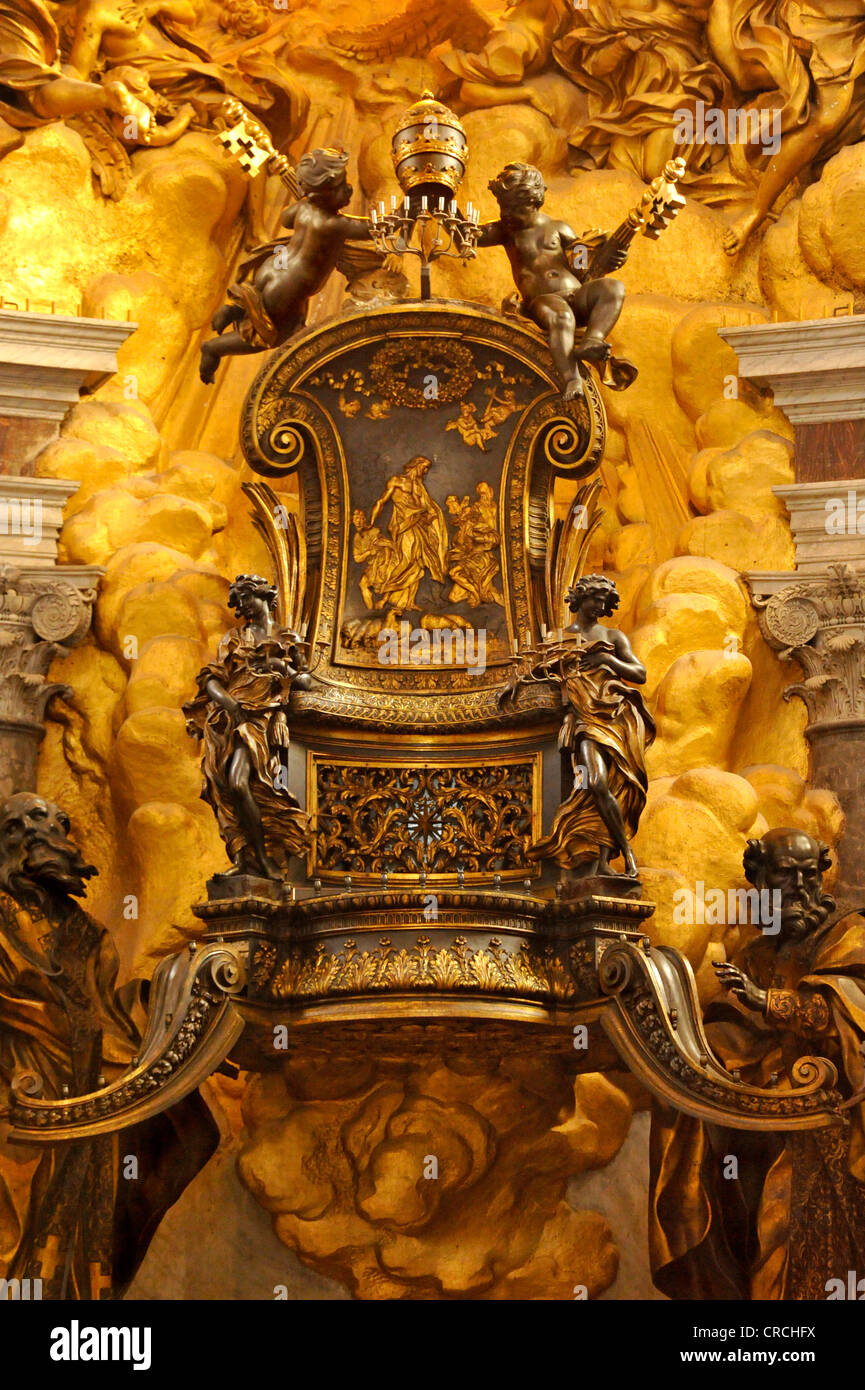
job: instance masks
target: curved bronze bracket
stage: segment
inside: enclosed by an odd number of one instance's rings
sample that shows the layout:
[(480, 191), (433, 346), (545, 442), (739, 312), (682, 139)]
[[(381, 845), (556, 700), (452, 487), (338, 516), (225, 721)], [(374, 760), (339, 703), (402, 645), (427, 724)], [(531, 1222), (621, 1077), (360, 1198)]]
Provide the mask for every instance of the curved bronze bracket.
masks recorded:
[[(842, 1122), (842, 1098), (835, 1089), (837, 1072), (826, 1058), (802, 1057), (792, 1070), (792, 1089), (751, 1087), (726, 1070), (712, 1050), (704, 1030), (695, 979), (688, 961), (671, 947), (651, 948), (647, 937), (605, 925), (604, 914), (647, 907), (641, 903), (595, 898), (588, 903), (556, 904), (520, 899), (521, 908), (536, 907), (546, 920), (537, 937), (532, 923), (522, 919), (511, 924), (519, 938), (541, 938), (558, 963), (564, 997), (557, 1008), (538, 978), (532, 1006), (568, 1044), (573, 1010), (592, 1010), (627, 1067), (663, 1102), (685, 1113), (730, 1128), (785, 1131), (822, 1128)], [(252, 998), (246, 997), (253, 937), (244, 932), (226, 941), (216, 940), (162, 962), (154, 975), (147, 1032), (140, 1059), (126, 1076), (92, 1094), (57, 1101), (39, 1099), (40, 1080), (31, 1074), (18, 1075), (12, 1084), (11, 1139), (28, 1143), (55, 1143), (123, 1129), (170, 1107), (199, 1085), (228, 1054), (253, 1016), (284, 1020), (293, 1014), (292, 999), (262, 994), (261, 964), (267, 964), (278, 947), (258, 944), (264, 954), (252, 970)], [(419, 1004), (426, 1020), (438, 999), (442, 1019), (448, 1018), (454, 989), (432, 987), (429, 978), (406, 996), (404, 980), (395, 979), (391, 992), (380, 972), (368, 989), (356, 981), (354, 1004), (379, 1005), (389, 992)], [(340, 926), (354, 940), (386, 929), (380, 915), (392, 896), (371, 894), (358, 901), (368, 912), (383, 897), (371, 923), (347, 923), (358, 903), (347, 894), (338, 898)], [(511, 1019), (515, 983), (505, 992), (477, 981), (470, 995), (494, 1016), (499, 1008)], [(326, 901), (315, 899), (306, 904), (314, 923), (320, 913), (330, 941), (334, 928)], [(445, 893), (435, 931), (465, 930), (462, 916), (449, 928), (441, 918), (449, 911)], [(295, 940), (294, 951), (316, 952), (316, 931)], [(469, 895), (490, 929), (487, 895)], [(571, 932), (567, 918), (592, 918), (592, 925)], [(462, 895), (453, 894), (456, 906), (470, 912)], [(297, 904), (273, 909), (296, 915)], [(392, 905), (387, 912), (404, 916), (406, 908)], [(282, 936), (274, 922), (272, 943)], [(326, 986), (317, 1002), (328, 1004)], [(234, 911), (246, 904), (232, 900)]]
[(246, 985), (249, 944), (213, 942), (166, 959), (158, 966), (152, 981), (147, 1026), (141, 1053), (132, 1070), (108, 1086), (88, 1095), (59, 1100), (40, 1100), (42, 1081), (34, 1072), (20, 1073), (12, 1081), (11, 1140), (30, 1144), (77, 1140), (124, 1129), (168, 1108), (188, 1095), (222, 1062), (243, 1031), (244, 1023), (230, 1001)]
[(626, 941), (609, 945), (598, 966), (600, 990), (611, 998), (612, 1006), (603, 1012), (601, 1025), (631, 1071), (661, 1100), (684, 1113), (731, 1128), (780, 1131), (823, 1128), (841, 1122), (841, 1097), (835, 1089), (838, 1074), (830, 1061), (819, 1057), (801, 1057), (792, 1070), (793, 1090), (765, 1089), (745, 1084), (724, 1068), (713, 1052), (704, 1031), (694, 975), (688, 960), (670, 947), (649, 948), (647, 940), (642, 947)]

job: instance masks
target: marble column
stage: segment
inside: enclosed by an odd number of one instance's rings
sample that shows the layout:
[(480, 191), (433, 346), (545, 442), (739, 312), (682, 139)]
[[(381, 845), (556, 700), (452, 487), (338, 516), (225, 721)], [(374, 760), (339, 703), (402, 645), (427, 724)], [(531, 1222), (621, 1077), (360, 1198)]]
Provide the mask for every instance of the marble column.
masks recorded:
[[(90, 625), (92, 607), (101, 570), (95, 567), (46, 565), (23, 568), (0, 564), (0, 800), (14, 792), (35, 788), (38, 753), (49, 703), (56, 696), (73, 694), (69, 686), (46, 679), (54, 656), (63, 656), (86, 635)], [(0, 477), (0, 500), (4, 480)]]
[(0, 797), (36, 787), (38, 751), (50, 702), (54, 697), (72, 693), (67, 685), (47, 679), (52, 662), (82, 640), (88, 632), (101, 569), (93, 566), (71, 566), (58, 564), (58, 543), (65, 505), (80, 483), (33, 477), (35, 456), (58, 434), (64, 415), (85, 391), (92, 390), (117, 371), (117, 351), (136, 324), (0, 310)]
[(865, 315), (800, 323), (762, 324), (719, 331), (738, 354), (740, 375), (773, 390), (775, 402), (789, 417), (795, 431), (795, 483), (774, 489), (787, 508), (796, 551), (796, 572), (758, 572), (746, 576), (763, 634), (784, 660), (798, 663), (803, 675), (786, 689), (785, 698), (800, 698), (807, 708), (812, 784), (833, 790), (846, 814), (846, 828), (838, 849), (840, 879), (836, 892), (841, 909), (865, 907)]

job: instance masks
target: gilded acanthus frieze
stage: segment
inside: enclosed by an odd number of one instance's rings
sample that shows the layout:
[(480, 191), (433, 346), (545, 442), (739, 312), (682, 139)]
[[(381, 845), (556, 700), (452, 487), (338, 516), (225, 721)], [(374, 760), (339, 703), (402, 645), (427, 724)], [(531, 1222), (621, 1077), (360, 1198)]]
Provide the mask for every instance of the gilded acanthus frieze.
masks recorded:
[(457, 936), (446, 946), (437, 948), (429, 936), (421, 933), (409, 946), (383, 935), (373, 949), (360, 949), (354, 940), (346, 940), (335, 953), (320, 944), (311, 955), (297, 948), (290, 951), (271, 983), (271, 995), (276, 1000), (382, 991), (463, 991), (502, 994), (564, 1002), (576, 996), (575, 983), (563, 959), (549, 949), (539, 952), (522, 943), (517, 953), (508, 953), (497, 938), (492, 937), (483, 948), (471, 947), (464, 936)]

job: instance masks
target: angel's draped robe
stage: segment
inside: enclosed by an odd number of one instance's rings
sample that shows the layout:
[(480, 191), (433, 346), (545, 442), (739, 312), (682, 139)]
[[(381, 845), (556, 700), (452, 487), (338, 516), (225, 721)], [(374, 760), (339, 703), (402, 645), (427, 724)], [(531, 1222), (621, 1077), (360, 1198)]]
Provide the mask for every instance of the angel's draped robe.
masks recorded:
[[(237, 810), (236, 796), (229, 787), (229, 768), (235, 753), (242, 745), (247, 751), (251, 770), (250, 789), (260, 814), (268, 853), (284, 868), (292, 855), (306, 856), (309, 840), (309, 818), (284, 783), (282, 760), (290, 740), (285, 712), (290, 683), (284, 677), (258, 669), (268, 656), (283, 660), (289, 655), (292, 638), (288, 633), (257, 643), (248, 628), (231, 629), (221, 640), (216, 661), (205, 666), (197, 676), (198, 696), (183, 707), (189, 733), (203, 740), (202, 768), (204, 783), (202, 798), (213, 808), (230, 858), (236, 863), (246, 843), (246, 834)], [(242, 719), (236, 724), (206, 690), (213, 679), (242, 707)]]
[[(562, 690), (569, 707), (559, 735), (559, 748), (568, 753), (575, 764), (579, 764), (578, 750), (581, 739), (589, 739), (601, 751), (607, 770), (608, 787), (619, 805), (628, 838), (634, 836), (646, 799), (645, 749), (655, 736), (655, 725), (638, 690), (625, 684), (607, 670), (596, 668), (572, 673)], [(570, 867), (597, 856), (599, 847), (617, 848), (584, 776), (582, 786), (577, 784), (556, 812), (550, 834), (531, 847), (531, 858), (549, 858), (560, 865)], [(592, 643), (586, 650), (602, 645), (612, 651), (609, 643)]]

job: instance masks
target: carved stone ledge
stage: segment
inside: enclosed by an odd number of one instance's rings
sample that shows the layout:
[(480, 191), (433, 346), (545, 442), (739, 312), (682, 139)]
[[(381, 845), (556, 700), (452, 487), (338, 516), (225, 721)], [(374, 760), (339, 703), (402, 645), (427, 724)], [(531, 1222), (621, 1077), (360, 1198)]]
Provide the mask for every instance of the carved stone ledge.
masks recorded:
[(137, 323), (49, 314), (0, 311), (0, 416), (53, 421), (59, 425), (69, 408), (78, 401), (82, 390), (94, 390), (117, 371), (117, 352), (137, 327)]
[[(853, 478), (845, 480), (832, 479), (773, 488), (773, 492), (786, 506), (796, 550), (796, 578), (814, 575), (825, 577), (829, 565), (845, 564), (856, 570), (865, 572), (865, 478)], [(858, 511), (862, 500), (863, 530), (858, 529)], [(833, 519), (836, 523), (840, 514), (845, 529), (833, 530)]]
[(39, 569), (56, 563), (65, 505), (81, 485), (76, 481), (0, 475), (0, 565), (11, 565), (21, 569)]
[(775, 405), (784, 411), (793, 424), (832, 422), (865, 418), (865, 315), (787, 323), (766, 323), (719, 329), (719, 334), (738, 354), (740, 375), (766, 383), (773, 389)]

